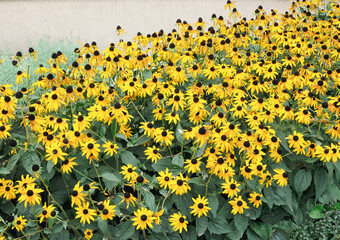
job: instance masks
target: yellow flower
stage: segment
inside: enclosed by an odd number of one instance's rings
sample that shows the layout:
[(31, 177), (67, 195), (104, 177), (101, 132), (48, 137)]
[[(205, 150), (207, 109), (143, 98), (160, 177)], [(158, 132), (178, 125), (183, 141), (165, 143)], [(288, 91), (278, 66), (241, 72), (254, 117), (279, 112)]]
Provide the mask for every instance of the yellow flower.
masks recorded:
[(281, 169), (275, 169), (273, 170), (277, 173), (273, 176), (274, 181), (275, 179), (278, 185), (279, 183), (279, 186), (284, 187), (282, 186), (287, 186), (288, 178), (288, 174), (285, 170)]
[(28, 202), (29, 204), (29, 206), (33, 206), (37, 203), (40, 204), (41, 200), (41, 196), (38, 194), (44, 191), (43, 190), (35, 187), (34, 185), (28, 185), (24, 192), (23, 191), (21, 195), (18, 199), (18, 200), (20, 203), (24, 201), (24, 205), (26, 208), (27, 204)]
[(84, 236), (85, 240), (89, 240), (92, 239), (93, 235), (93, 234), (92, 230), (87, 228), (84, 232)]
[(262, 201), (261, 200), (262, 196), (263, 195), (255, 192), (252, 193), (250, 193), (250, 197), (248, 198), (249, 202), (249, 203), (253, 203), (253, 206), (257, 208), (261, 205), (262, 205)]
[(169, 220), (170, 224), (170, 226), (173, 226), (173, 230), (175, 231), (179, 231), (181, 234), (183, 229), (186, 231), (187, 231), (187, 227), (188, 221), (186, 220), (186, 216), (182, 216), (180, 212), (179, 213), (175, 213), (171, 215)]
[(154, 161), (155, 163), (162, 158), (161, 154), (159, 152), (159, 148), (157, 148), (154, 146), (150, 147), (148, 147), (144, 152), (147, 157), (147, 159), (151, 159), (153, 163)]
[(20, 217), (16, 217), (14, 221), (14, 225), (12, 228), (13, 230), (15, 227), (18, 232), (22, 231), (27, 223), (27, 219), (24, 218), (24, 216), (18, 216)]
[(84, 224), (85, 224), (86, 221), (89, 225), (90, 223), (90, 221), (94, 221), (94, 217), (96, 216), (96, 210), (92, 209), (89, 208), (89, 202), (84, 202), (83, 205), (79, 205), (78, 207), (75, 207), (76, 213), (76, 217), (74, 218), (80, 218), (80, 222)]
[(190, 213), (194, 215), (194, 216), (198, 215), (198, 219), (199, 218), (203, 215), (207, 216), (207, 212), (212, 209), (209, 207), (208, 206), (208, 200), (207, 200), (204, 195), (202, 199), (200, 195), (198, 195), (198, 197), (196, 199), (192, 198), (192, 199), (194, 203), (190, 208), (193, 209)]
[(98, 208), (100, 207), (97, 208), (101, 211), (101, 213), (100, 215), (102, 220), (106, 220), (108, 219), (112, 220), (115, 215), (115, 211), (117, 210), (113, 209), (117, 206), (113, 205), (110, 205), (110, 200), (105, 200), (100, 206), (102, 207)]
[(46, 219), (50, 218), (54, 218), (56, 215), (55, 207), (52, 205), (47, 206), (45, 202), (42, 208), (43, 208), (43, 211), (36, 217), (40, 217), (39, 223), (43, 223), (42, 222), (46, 217)]
[(180, 173), (180, 175), (176, 177), (177, 178), (171, 180), (169, 187), (173, 194), (175, 192), (176, 195), (182, 195), (186, 193), (187, 193), (188, 190), (191, 190), (191, 188), (187, 182), (189, 181), (189, 177), (184, 177), (182, 173)]
[(243, 215), (244, 209), (249, 209), (249, 207), (248, 207), (246, 202), (243, 200), (241, 196), (239, 196), (233, 199), (234, 200), (228, 201), (230, 202), (228, 203), (232, 205), (232, 209), (231, 213), (235, 215), (238, 213)]
[(153, 217), (153, 212), (143, 207), (140, 207), (142, 208), (134, 212), (135, 217), (133, 219), (132, 217), (133, 225), (134, 226), (136, 226), (136, 230), (140, 229), (145, 230), (147, 227), (148, 226), (151, 228), (153, 228), (152, 224), (155, 219), (156, 221), (156, 217)]
[(103, 145), (104, 149), (105, 147), (104, 152), (110, 155), (111, 156), (113, 156), (113, 154), (117, 154), (118, 145), (114, 143), (112, 143), (108, 141)]

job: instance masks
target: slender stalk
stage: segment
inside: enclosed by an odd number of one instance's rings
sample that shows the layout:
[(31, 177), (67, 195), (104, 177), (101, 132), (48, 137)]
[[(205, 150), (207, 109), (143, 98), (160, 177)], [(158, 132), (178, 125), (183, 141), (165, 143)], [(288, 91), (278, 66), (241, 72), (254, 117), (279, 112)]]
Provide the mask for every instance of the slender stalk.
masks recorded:
[(95, 171), (96, 172), (99, 183), (100, 186), (102, 191), (104, 191), (105, 190), (102, 185), (99, 175), (99, 174), (95, 165), (94, 162), (92, 162), (94, 167)]
[(44, 186), (47, 192), (48, 192), (52, 199), (55, 204), (60, 208), (67, 220), (68, 222), (69, 220), (68, 216), (67, 214), (61, 205), (56, 201), (51, 193), (43, 180), (43, 179), (40, 175), (39, 173), (38, 175), (39, 179), (40, 179)]

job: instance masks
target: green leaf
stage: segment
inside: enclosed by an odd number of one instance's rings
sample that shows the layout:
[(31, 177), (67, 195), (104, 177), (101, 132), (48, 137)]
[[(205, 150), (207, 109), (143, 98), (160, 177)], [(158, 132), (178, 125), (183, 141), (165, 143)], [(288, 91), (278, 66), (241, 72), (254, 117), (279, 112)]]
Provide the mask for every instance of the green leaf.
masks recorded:
[(151, 140), (151, 138), (145, 135), (144, 135), (136, 141), (133, 145), (134, 146), (138, 146), (143, 144)]
[(32, 168), (33, 165), (36, 164), (40, 166), (40, 159), (36, 152), (32, 151), (30, 152), (26, 152), (23, 156), (23, 165), (25, 169), (29, 174), (34, 175)]
[(284, 231), (280, 229), (275, 229), (271, 235), (270, 238), (270, 240), (289, 240), (289, 238), (288, 234)]
[(19, 159), (23, 156), (24, 152), (25, 151), (21, 150), (20, 151), (12, 156), (8, 161), (7, 166), (6, 164), (6, 168), (8, 171), (12, 171), (16, 165)]
[(316, 195), (315, 200), (317, 201), (319, 198), (325, 191), (327, 187), (329, 181), (328, 176), (328, 175), (327, 171), (323, 168), (317, 168), (314, 174), (314, 186), (315, 184)]
[(263, 240), (259, 235), (252, 230), (250, 229), (248, 229), (246, 233), (247, 237), (247, 239), (256, 240)]
[(247, 228), (249, 223), (249, 219), (244, 215), (236, 214), (234, 219), (234, 223), (237, 229), (243, 234), (244, 232)]
[(260, 239), (269, 239), (270, 234), (272, 230), (270, 225), (268, 224), (258, 223), (251, 221), (250, 224), (250, 229), (252, 230), (262, 238)]
[(108, 224), (107, 220), (102, 220), (101, 217), (99, 217), (97, 218), (98, 226), (98, 227), (104, 235), (105, 237), (108, 233)]
[(103, 177), (103, 182), (104, 182), (106, 186), (110, 191), (120, 183), (122, 179), (121, 178), (119, 174), (115, 173), (107, 172), (105, 172), (101, 174), (102, 179)]
[(180, 123), (178, 123), (175, 134), (176, 138), (180, 144), (182, 143), (183, 139), (183, 131), (182, 127)]
[(121, 139), (122, 139), (127, 142), (129, 142), (129, 140), (125, 137), (126, 136), (120, 133), (118, 133), (114, 135), (116, 136), (114, 137)]
[(52, 171), (54, 164), (52, 161), (48, 161), (47, 164), (47, 172), (50, 173)]
[(216, 216), (216, 215), (218, 208), (219, 202), (217, 196), (211, 195), (213, 196), (209, 196), (208, 199), (208, 205), (211, 209), (211, 212), (215, 218)]
[(311, 172), (310, 172), (305, 169), (300, 169), (297, 173), (294, 178), (294, 186), (297, 192), (302, 192), (306, 190), (310, 185), (312, 180), (312, 177)]
[(202, 156), (203, 155), (206, 148), (207, 143), (205, 143), (202, 145), (203, 146), (199, 148), (196, 152), (194, 156), (194, 158), (198, 158)]
[(0, 169), (0, 174), (2, 175), (6, 175), (11, 173), (7, 168), (3, 167), (1, 168)]
[(210, 233), (219, 234), (224, 234), (228, 233), (232, 231), (230, 224), (228, 224), (227, 220), (221, 216), (217, 216), (216, 218), (209, 219), (208, 225), (208, 229)]
[(120, 154), (123, 164), (128, 165), (126, 164), (130, 164), (135, 167), (136, 166), (138, 166), (139, 162), (139, 160), (129, 151), (125, 150), (120, 153)]
[(276, 134), (279, 139), (280, 137), (281, 143), (281, 144), (284, 148), (286, 150), (289, 152), (291, 152), (291, 151), (289, 147), (286, 139), (285, 138), (285, 137), (281, 132), (277, 131)]
[(200, 216), (202, 217), (196, 219), (196, 232), (198, 236), (202, 236), (208, 227), (208, 218), (204, 216)]
[(124, 222), (123, 222), (118, 225), (118, 229), (117, 234), (118, 232), (118, 238), (122, 240), (128, 239), (133, 235), (135, 231), (135, 227), (132, 224), (134, 223), (131, 221), (126, 221)]
[(145, 203), (149, 208), (150, 210), (154, 212), (156, 209), (155, 198), (153, 194), (149, 191), (148, 190), (143, 192)]
[(197, 235), (195, 229), (195, 227), (191, 225), (189, 225), (187, 229), (189, 230), (187, 231), (183, 231), (182, 233), (183, 239), (190, 240), (195, 240), (197, 239)]
[(184, 159), (182, 155), (178, 154), (179, 155), (174, 156), (172, 160), (172, 164), (182, 167), (183, 167), (184, 163)]
[(311, 211), (310, 210), (309, 216), (314, 219), (319, 219), (324, 217), (324, 212), (323, 214), (324, 208), (321, 204), (317, 204), (319, 205), (314, 206)]
[(205, 186), (205, 184), (199, 177), (196, 177), (192, 178), (187, 182), (190, 183), (200, 186)]

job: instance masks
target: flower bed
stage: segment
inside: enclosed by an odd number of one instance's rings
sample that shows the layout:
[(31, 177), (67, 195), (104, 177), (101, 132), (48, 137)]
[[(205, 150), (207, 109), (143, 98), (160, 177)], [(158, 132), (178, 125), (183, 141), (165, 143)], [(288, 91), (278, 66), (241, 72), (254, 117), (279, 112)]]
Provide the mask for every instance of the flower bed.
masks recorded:
[[(251, 239), (288, 238), (289, 229), (294, 229), (294, 223), (301, 224), (315, 203), (328, 204), (340, 200), (340, 180), (339, 147), (340, 127), (339, 115), (340, 107), (339, 28), (340, 7), (334, 0), (325, 5), (320, 1), (300, 1), (293, 3), (289, 13), (280, 14), (273, 10), (267, 14), (260, 5), (255, 11), (255, 20), (241, 19), (232, 1), (226, 4), (231, 22), (223, 17), (212, 16), (212, 26), (208, 28), (201, 18), (194, 25), (177, 19), (177, 29), (168, 34), (162, 31), (145, 36), (139, 33), (132, 41), (113, 43), (100, 53), (95, 42), (82, 45), (74, 51), (74, 56), (66, 56), (60, 51), (53, 53), (46, 63), (36, 61), (38, 52), (31, 48), (25, 57), (20, 51), (12, 59), (12, 67), (17, 68), (16, 85), (6, 84), (0, 86), (0, 133), (1, 145), (0, 214), (2, 238), (101, 239), (105, 237), (109, 239), (205, 239), (239, 239), (243, 236)], [(35, 58), (36, 64), (25, 65), (26, 58)], [(124, 33), (121, 27), (117, 27), (118, 34)]]

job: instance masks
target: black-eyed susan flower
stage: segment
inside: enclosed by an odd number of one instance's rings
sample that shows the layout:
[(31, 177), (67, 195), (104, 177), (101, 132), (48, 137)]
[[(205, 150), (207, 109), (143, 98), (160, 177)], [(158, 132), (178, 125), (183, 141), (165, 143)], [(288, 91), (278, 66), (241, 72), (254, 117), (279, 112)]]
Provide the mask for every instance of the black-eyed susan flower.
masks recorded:
[(109, 155), (112, 156), (115, 154), (117, 154), (117, 149), (119, 148), (117, 144), (113, 143), (110, 142), (110, 141), (106, 141), (108, 142), (104, 142), (106, 143), (102, 145), (104, 148), (104, 152)]
[(83, 192), (83, 188), (84, 187), (80, 186), (80, 182), (78, 182), (74, 187), (72, 192), (71, 195), (71, 202), (72, 202), (71, 204), (72, 208), (75, 203), (78, 207), (79, 206), (85, 201), (85, 194)]
[(162, 158), (161, 154), (159, 152), (160, 149), (158, 148), (155, 147), (157, 146), (151, 146), (153, 147), (148, 147), (144, 152), (147, 157), (147, 159), (151, 159), (152, 162), (156, 162)]
[(39, 217), (40, 218), (39, 223), (43, 223), (41, 222), (45, 219), (54, 218), (56, 215), (55, 207), (52, 204), (48, 206), (46, 204), (46, 202), (45, 202), (42, 208), (43, 208), (43, 211), (36, 217)]
[(189, 179), (189, 177), (184, 177), (182, 173), (180, 173), (180, 175), (175, 177), (174, 179), (171, 179), (171, 181), (169, 185), (170, 191), (171, 189), (173, 194), (175, 192), (176, 195), (182, 195), (186, 193), (187, 193), (188, 190), (191, 190), (191, 188), (188, 183)]
[(234, 199), (229, 201), (228, 203), (232, 206), (232, 210), (231, 213), (235, 215), (238, 213), (239, 214), (243, 214), (244, 210), (245, 209), (249, 209), (248, 205), (247, 204), (242, 198), (243, 197), (239, 196), (235, 198)]
[(238, 187), (241, 185), (234, 180), (234, 179), (230, 179), (224, 183), (222, 183), (221, 188), (224, 189), (222, 193), (227, 194), (228, 196), (228, 198), (233, 198), (233, 197), (238, 195), (238, 192), (240, 192), (240, 189)]
[(78, 205), (78, 207), (75, 207), (76, 213), (76, 217), (74, 218), (80, 218), (80, 222), (85, 225), (86, 221), (89, 225), (91, 221), (94, 221), (94, 217), (96, 216), (96, 210), (92, 209), (89, 208), (89, 202), (83, 202), (83, 204), (82, 205)]
[(169, 129), (157, 128), (155, 131), (155, 142), (160, 144), (162, 146), (170, 146), (172, 143), (173, 138), (174, 140), (173, 132), (168, 130)]
[(257, 208), (261, 205), (262, 205), (262, 200), (261, 202), (262, 194), (256, 193), (257, 192), (253, 192), (249, 194), (250, 197), (248, 198), (249, 202), (249, 203), (253, 203), (253, 206)]
[(5, 198), (7, 200), (15, 199), (16, 197), (16, 192), (17, 192), (13, 185), (13, 181), (9, 180), (1, 179), (0, 184), (1, 182), (0, 189), (0, 196)]
[(287, 186), (288, 180), (288, 174), (285, 170), (281, 169), (274, 169), (275, 174), (276, 173), (273, 177), (273, 180), (276, 180), (277, 184), (282, 187), (285, 186)]
[(72, 170), (73, 168), (75, 168), (73, 167), (79, 165), (74, 161), (76, 158), (77, 157), (71, 158), (66, 159), (63, 161), (62, 162), (61, 171), (64, 173), (68, 174), (73, 171)]
[(93, 231), (92, 230), (87, 228), (84, 232), (84, 238), (87, 240), (88, 240), (92, 239), (93, 235)]
[(90, 163), (93, 158), (96, 159), (98, 159), (98, 157), (100, 150), (100, 144), (96, 143), (95, 140), (90, 140), (88, 141), (83, 143), (81, 148), (83, 157), (85, 155), (87, 159), (90, 159)]
[(37, 203), (38, 204), (40, 204), (41, 200), (41, 196), (38, 194), (44, 191), (43, 190), (35, 187), (34, 185), (28, 185), (26, 189), (22, 193), (18, 200), (20, 203), (24, 201), (24, 205), (26, 208), (28, 202), (29, 204), (29, 206), (33, 206)]
[(14, 229), (14, 228), (19, 232), (23, 231), (24, 228), (27, 223), (27, 219), (24, 218), (24, 216), (19, 216), (15, 218), (14, 222), (14, 226), (11, 228)]
[(170, 224), (170, 226), (172, 226), (174, 231), (179, 231), (181, 234), (184, 228), (185, 231), (187, 231), (187, 227), (188, 221), (186, 220), (186, 216), (182, 215), (179, 211), (179, 213), (175, 213), (171, 215), (169, 220)]
[(159, 172), (159, 176), (157, 177), (156, 178), (160, 185), (160, 187), (163, 187), (165, 189), (170, 188), (171, 180), (173, 179), (172, 172), (169, 172), (169, 170), (170, 169), (166, 168), (165, 172), (161, 171)]
[(188, 173), (193, 173), (200, 172), (201, 158), (192, 158), (194, 159), (189, 159), (185, 160), (185, 164), (186, 164), (184, 168), (188, 170)]
[(133, 196), (133, 194), (127, 191), (124, 191), (123, 189), (123, 196), (120, 195), (121, 199), (122, 197), (122, 202), (121, 200), (120, 204), (124, 202), (125, 201), (127, 206), (126, 207), (126, 208), (130, 208), (129, 207), (130, 202), (134, 207), (137, 200), (135, 196)]
[(106, 200), (102, 203), (103, 207), (102, 209), (99, 209), (100, 213), (100, 216), (102, 220), (106, 220), (108, 219), (112, 220), (115, 215), (115, 210), (116, 212), (115, 207), (117, 206), (113, 205), (110, 205), (110, 200)]
[(150, 210), (143, 207), (141, 207), (141, 208), (134, 212), (135, 217), (133, 219), (132, 217), (133, 225), (134, 227), (135, 225), (137, 230), (140, 229), (144, 230), (148, 227), (153, 228), (152, 224), (156, 219), (157, 218), (153, 216), (153, 212)]
[(189, 207), (193, 210), (190, 213), (199, 218), (203, 215), (207, 216), (207, 212), (212, 209), (209, 207), (208, 206), (209, 202), (208, 201), (205, 197), (206, 196), (201, 197), (199, 194), (198, 196), (195, 200), (195, 198), (192, 198), (192, 199), (194, 203), (192, 206)]
[(125, 180), (130, 181), (132, 179), (137, 177), (138, 175), (138, 174), (136, 171), (135, 173), (136, 167), (134, 167), (130, 164), (126, 165), (124, 165), (121, 167), (122, 171), (120, 172), (123, 176), (123, 179), (127, 179)]

